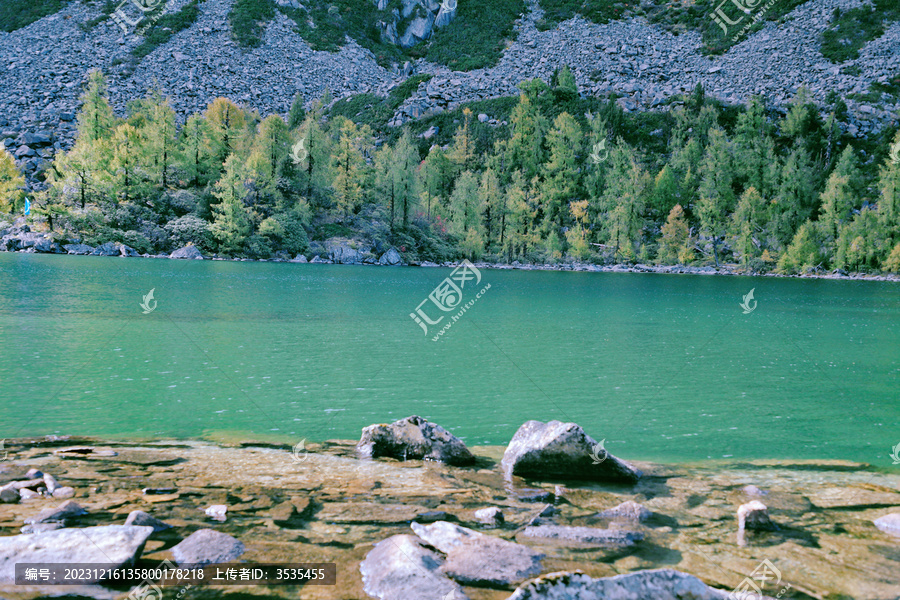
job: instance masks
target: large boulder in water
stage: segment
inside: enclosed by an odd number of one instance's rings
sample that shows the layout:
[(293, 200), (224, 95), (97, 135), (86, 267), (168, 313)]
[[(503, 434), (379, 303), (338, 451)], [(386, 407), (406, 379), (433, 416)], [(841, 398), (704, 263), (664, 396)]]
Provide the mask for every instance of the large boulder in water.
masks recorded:
[(397, 249), (391, 248), (381, 256), (381, 257), (378, 261), (378, 265), (383, 265), (396, 266), (402, 264), (402, 258)]
[[(171, 549), (172, 555), (179, 566), (186, 565), (205, 566), (236, 561), (246, 551), (242, 542), (227, 534), (209, 529), (201, 529), (193, 533)], [(154, 529), (150, 527), (150, 532)]]
[(114, 565), (120, 567), (132, 564), (140, 555), (147, 540), (153, 532), (153, 527), (111, 525), (74, 529), (61, 529), (37, 533), (0, 537), (0, 584), (10, 584), (15, 582), (15, 563), (50, 563)]
[(560, 422), (554, 420), (547, 423), (532, 420), (523, 424), (513, 437), (504, 454), (501, 464), (507, 477), (514, 475), (533, 478), (549, 477), (555, 479), (601, 480), (634, 483), (641, 477), (642, 473), (630, 465), (609, 454), (577, 424)]
[(549, 574), (520, 586), (507, 600), (547, 600), (551, 599), (610, 600), (724, 600), (730, 597), (728, 592), (709, 587), (696, 577), (670, 569), (655, 569), (596, 579), (579, 572), (562, 572)]
[(431, 460), (453, 465), (469, 465), (475, 462), (475, 458), (461, 440), (442, 427), (417, 416), (411, 416), (389, 424), (375, 424), (365, 427), (356, 448), (360, 457), (367, 458), (389, 457), (401, 460)]

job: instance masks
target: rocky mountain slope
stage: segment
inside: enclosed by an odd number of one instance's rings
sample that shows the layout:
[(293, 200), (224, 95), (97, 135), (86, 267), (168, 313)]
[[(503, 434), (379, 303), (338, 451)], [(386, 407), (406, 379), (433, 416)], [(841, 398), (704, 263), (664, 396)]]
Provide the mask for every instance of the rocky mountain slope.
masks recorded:
[[(287, 113), (293, 96), (298, 90), (309, 102), (329, 90), (337, 97), (366, 92), (382, 93), (415, 72), (435, 75), (399, 108), (394, 123), (477, 99), (516, 94), (519, 82), (536, 77), (546, 78), (563, 63), (571, 65), (583, 94), (617, 93), (623, 96), (619, 101), (626, 109), (651, 108), (701, 82), (709, 94), (734, 103), (762, 93), (773, 105), (784, 105), (800, 85), (807, 85), (818, 102), (833, 90), (843, 96), (865, 93), (872, 82), (884, 82), (900, 72), (900, 22), (889, 25), (884, 35), (864, 46), (858, 59), (837, 66), (827, 61), (819, 51), (819, 38), (835, 8), (846, 9), (861, 5), (861, 0), (810, 0), (789, 14), (781, 23), (770, 22), (721, 56), (703, 56), (699, 34), (691, 32), (675, 36), (641, 18), (596, 25), (577, 16), (543, 33), (534, 25), (542, 11), (535, 0), (529, 0), (529, 11), (517, 22), (518, 39), (511, 43), (497, 66), (462, 73), (420, 60), (403, 68), (386, 69), (378, 65), (371, 52), (350, 40), (339, 53), (313, 51), (297, 32), (293, 22), (280, 13), (268, 24), (261, 46), (247, 51), (233, 42), (227, 16), (234, 0), (204, 0), (197, 21), (143, 58), (135, 67), (127, 65), (131, 50), (141, 42), (140, 36), (125, 36), (111, 19), (85, 32), (78, 25), (98, 15), (99, 8), (75, 2), (56, 14), (44, 18), (12, 33), (0, 33), (0, 134), (11, 151), (20, 148), (24, 135), (48, 131), (58, 147), (66, 147), (75, 130), (71, 118), (87, 71), (100, 68), (109, 76), (112, 106), (122, 115), (129, 100), (143, 96), (149, 86), (157, 85), (181, 115), (203, 109), (215, 96), (226, 96), (265, 113)], [(866, 133), (897, 117), (897, 98), (884, 95), (880, 102), (866, 103), (848, 99), (852, 120), (851, 135)], [(50, 154), (49, 147), (18, 158), (37, 160)], [(171, 0), (172, 10), (180, 9), (188, 0)]]

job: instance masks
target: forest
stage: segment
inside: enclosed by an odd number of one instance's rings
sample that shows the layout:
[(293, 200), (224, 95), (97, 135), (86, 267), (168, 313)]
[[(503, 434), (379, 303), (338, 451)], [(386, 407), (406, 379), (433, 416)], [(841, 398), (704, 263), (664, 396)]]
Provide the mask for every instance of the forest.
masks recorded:
[[(756, 97), (743, 106), (727, 106), (707, 97), (700, 87), (654, 116), (627, 114), (611, 99), (581, 98), (572, 72), (564, 67), (547, 83), (539, 79), (523, 82), (519, 98), (509, 100), (508, 118), (489, 126), (468, 106), (442, 117), (454, 127), (442, 145), (407, 126), (392, 131), (335, 110), (343, 104), (324, 97), (306, 108), (298, 95), (287, 116), (265, 115), (221, 97), (180, 123), (168, 99), (155, 90), (128, 105), (126, 119), (115, 116), (101, 71), (91, 72), (83, 94), (75, 142), (68, 151), (59, 151), (44, 174), (45, 189), (30, 196), (32, 226), (91, 244), (118, 240), (142, 253), (159, 254), (192, 243), (205, 254), (256, 258), (289, 257), (313, 252), (328, 238), (338, 237), (370, 243), (377, 249), (398, 248), (408, 262), (468, 259), (495, 262), (570, 262), (710, 265), (733, 264), (748, 272), (900, 272), (900, 132), (886, 130), (876, 139), (854, 140), (843, 134), (848, 108), (833, 95), (823, 113), (803, 87), (783, 114)], [(0, 213), (20, 214), (25, 203), (24, 181), (11, 154), (0, 149)]]

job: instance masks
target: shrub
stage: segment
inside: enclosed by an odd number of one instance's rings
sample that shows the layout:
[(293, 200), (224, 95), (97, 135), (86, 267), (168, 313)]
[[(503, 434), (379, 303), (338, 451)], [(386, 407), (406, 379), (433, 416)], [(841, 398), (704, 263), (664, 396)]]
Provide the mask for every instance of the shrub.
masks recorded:
[(191, 243), (202, 251), (211, 251), (213, 247), (213, 240), (210, 232), (208, 223), (202, 219), (194, 215), (186, 215), (168, 222), (164, 228), (169, 235), (173, 248), (179, 248)]

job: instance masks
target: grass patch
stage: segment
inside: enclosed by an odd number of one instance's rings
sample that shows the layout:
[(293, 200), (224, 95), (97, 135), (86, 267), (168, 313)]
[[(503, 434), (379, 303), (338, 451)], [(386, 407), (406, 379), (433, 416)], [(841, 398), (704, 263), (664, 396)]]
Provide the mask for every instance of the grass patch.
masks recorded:
[(492, 66), (498, 63), (507, 41), (515, 39), (514, 23), (521, 13), (526, 13), (526, 6), (522, 0), (470, 0), (466, 2), (459, 2), (456, 17), (452, 23), (442, 29), (438, 30), (425, 47), (424, 57), (430, 61), (445, 65), (455, 70), (465, 71)]
[(545, 10), (544, 21), (554, 26), (560, 22), (567, 20), (578, 14), (596, 23), (601, 24), (621, 18), (640, 6), (640, 0), (541, 0), (540, 5)]
[(84, 32), (89, 32), (101, 23), (109, 19), (110, 15), (116, 10), (118, 3), (113, 0), (105, 0), (101, 9), (101, 14), (96, 17), (79, 24), (78, 27)]
[(414, 93), (420, 84), (431, 79), (431, 75), (420, 74), (411, 77), (391, 91), (387, 98), (382, 98), (373, 94), (361, 94), (339, 100), (332, 107), (329, 114), (331, 118), (339, 115), (350, 119), (359, 124), (368, 124), (375, 132), (383, 132), (387, 130), (387, 124), (393, 116), (397, 108)]
[(261, 45), (266, 24), (275, 16), (275, 3), (271, 0), (235, 0), (228, 15), (229, 22), (233, 36), (240, 46), (247, 48), (253, 48)]
[(44, 17), (58, 12), (68, 4), (71, 0), (3, 0), (0, 4), (0, 30), (7, 32), (15, 31), (32, 23)]
[(895, 0), (874, 0), (873, 4), (867, 4), (844, 12), (836, 8), (829, 26), (821, 35), (821, 53), (833, 63), (839, 63), (857, 59), (861, 48), (868, 42), (878, 38), (884, 34), (884, 22), (900, 20), (900, 4)]
[(132, 50), (132, 55), (139, 61), (159, 46), (167, 42), (176, 34), (194, 24), (199, 14), (199, 4), (205, 0), (192, 0), (178, 11), (162, 15), (156, 22), (149, 25), (149, 31), (142, 42)]
[[(296, 23), (298, 33), (314, 50), (336, 52), (344, 45), (346, 36), (354, 39), (357, 43), (373, 52), (378, 63), (385, 66), (393, 62), (398, 62), (408, 58), (401, 48), (392, 44), (382, 43), (380, 31), (376, 23), (381, 20), (388, 20), (393, 9), (401, 9), (401, 0), (391, 0), (384, 11), (378, 11), (370, 0), (309, 0), (304, 3), (304, 8), (279, 7), (280, 11)], [(404, 30), (405, 21), (400, 22), (400, 31)]]

